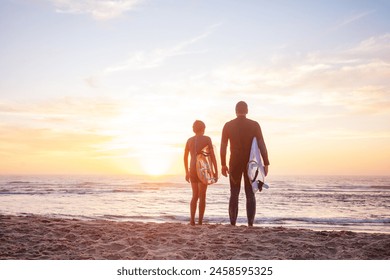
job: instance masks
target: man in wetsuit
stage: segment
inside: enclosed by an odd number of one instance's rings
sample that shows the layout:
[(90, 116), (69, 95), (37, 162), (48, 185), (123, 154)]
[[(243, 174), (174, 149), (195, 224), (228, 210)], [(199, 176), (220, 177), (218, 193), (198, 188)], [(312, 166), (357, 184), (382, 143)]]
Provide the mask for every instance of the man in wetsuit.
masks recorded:
[[(248, 164), (253, 137), (256, 137), (265, 167), (265, 175), (267, 175), (269, 162), (267, 151), (260, 126), (257, 122), (246, 118), (248, 111), (248, 107), (246, 103), (241, 101), (236, 104), (236, 118), (230, 121), (225, 124), (222, 132), (221, 147), (220, 153), (221, 157), (222, 173), (226, 178), (229, 173), (230, 189), (229, 214), (231, 224), (235, 226), (238, 213), (238, 205), (241, 181), (243, 174), (245, 187), (246, 201), (246, 207), (248, 222), (248, 226), (253, 226), (256, 210), (256, 202), (255, 197), (247, 172), (247, 164)], [(230, 140), (230, 154), (229, 167), (226, 166), (226, 153), (228, 142)]]

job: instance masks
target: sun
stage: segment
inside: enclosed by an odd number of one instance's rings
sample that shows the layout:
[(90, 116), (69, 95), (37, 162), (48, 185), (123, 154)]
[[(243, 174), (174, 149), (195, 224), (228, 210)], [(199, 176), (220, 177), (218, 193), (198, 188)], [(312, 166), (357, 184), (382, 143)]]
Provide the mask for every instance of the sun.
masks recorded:
[(146, 157), (141, 159), (141, 165), (143, 170), (145, 174), (153, 176), (160, 176), (166, 174), (166, 173), (169, 169), (169, 163), (163, 159), (154, 157)]
[(172, 163), (172, 154), (162, 151), (157, 150), (153, 149), (155, 150), (150, 150), (142, 154), (139, 159), (143, 172), (148, 175), (153, 176), (157, 176), (166, 175), (170, 168)]
[[(126, 107), (121, 114), (115, 117), (110, 124), (110, 128), (106, 131), (112, 139), (104, 147), (108, 155), (113, 154), (114, 161), (118, 163), (124, 172), (133, 174), (154, 176), (169, 175), (173, 175), (181, 173), (183, 163), (182, 158), (186, 139), (188, 139), (187, 130), (191, 130), (191, 126), (187, 127), (187, 121), (177, 117), (178, 115), (167, 114), (166, 107), (170, 108), (172, 104), (166, 104), (162, 101), (157, 103), (139, 104), (139, 107), (132, 104), (129, 105), (130, 109)], [(141, 108), (149, 108), (147, 112)], [(153, 114), (148, 113), (150, 110)]]

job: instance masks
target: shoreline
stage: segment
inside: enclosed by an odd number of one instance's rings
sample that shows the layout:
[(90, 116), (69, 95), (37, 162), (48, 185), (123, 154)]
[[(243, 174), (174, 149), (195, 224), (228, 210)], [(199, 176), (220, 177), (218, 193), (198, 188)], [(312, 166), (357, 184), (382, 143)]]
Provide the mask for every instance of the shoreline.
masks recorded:
[(92, 220), (86, 221), (71, 219), (50, 218), (42, 216), (22, 216), (0, 215), (0, 260), (158, 260), (279, 260), (390, 260), (390, 234), (380, 233), (365, 233), (346, 231), (316, 231), (304, 229), (296, 229), (280, 227), (266, 227), (256, 226), (252, 228), (245, 226), (233, 226), (221, 224), (207, 224), (200, 226), (192, 226), (180, 223), (161, 223), (119, 222), (103, 220)]

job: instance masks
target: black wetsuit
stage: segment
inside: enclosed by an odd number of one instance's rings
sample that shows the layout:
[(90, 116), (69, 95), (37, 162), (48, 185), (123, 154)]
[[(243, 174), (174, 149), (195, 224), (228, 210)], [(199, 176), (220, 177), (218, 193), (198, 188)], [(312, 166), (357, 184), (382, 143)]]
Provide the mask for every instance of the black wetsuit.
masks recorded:
[(257, 138), (260, 151), (265, 165), (269, 165), (268, 154), (261, 130), (260, 125), (255, 121), (248, 119), (244, 116), (240, 116), (226, 123), (223, 129), (221, 143), (221, 162), (222, 166), (226, 166), (226, 151), (229, 140), (230, 142), (230, 151), (229, 170), (230, 190), (229, 213), (230, 221), (232, 225), (236, 224), (238, 212), (238, 204), (242, 175), (244, 175), (244, 180), (246, 199), (246, 206), (248, 222), (249, 225), (253, 225), (256, 209), (256, 202), (254, 194), (252, 190), (251, 184), (247, 174), (247, 168), (253, 137)]
[(196, 166), (196, 155), (201, 152), (202, 149), (208, 145), (210, 150), (210, 152), (213, 148), (211, 138), (207, 136), (201, 135), (197, 135), (199, 136), (194, 136), (188, 139), (186, 145), (185, 149), (189, 151), (191, 156), (190, 167), (190, 181), (193, 182), (200, 182), (200, 181), (197, 175)]

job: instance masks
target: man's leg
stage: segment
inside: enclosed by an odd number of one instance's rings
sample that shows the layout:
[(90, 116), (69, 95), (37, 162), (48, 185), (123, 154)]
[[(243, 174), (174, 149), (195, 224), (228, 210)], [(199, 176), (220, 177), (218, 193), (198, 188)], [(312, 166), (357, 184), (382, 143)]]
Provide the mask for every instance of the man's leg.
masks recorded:
[(236, 222), (238, 214), (238, 206), (240, 189), (241, 179), (241, 175), (231, 173), (229, 177), (230, 183), (230, 191), (229, 212), (229, 216), (231, 225), (236, 225)]
[(253, 192), (251, 184), (247, 175), (248, 174), (244, 174), (245, 193), (246, 195), (246, 207), (248, 223), (248, 226), (253, 226), (254, 221), (256, 212), (256, 200), (254, 192)]

